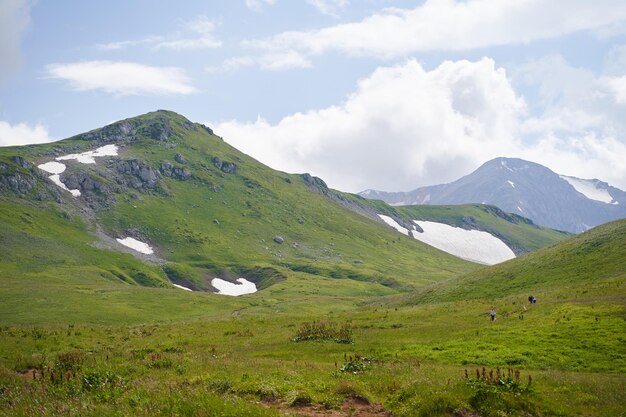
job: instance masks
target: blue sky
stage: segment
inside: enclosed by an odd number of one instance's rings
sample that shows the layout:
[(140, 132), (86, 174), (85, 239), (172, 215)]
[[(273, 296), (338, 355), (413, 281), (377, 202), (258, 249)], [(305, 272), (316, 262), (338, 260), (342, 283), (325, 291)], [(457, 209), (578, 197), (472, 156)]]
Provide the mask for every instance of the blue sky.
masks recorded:
[(541, 163), (562, 174), (601, 179), (626, 190), (626, 2), (615, 0), (528, 0), (404, 1), (380, 0), (235, 0), (218, 2), (174, 1), (109, 1), (105, 2), (0, 0), (0, 146), (57, 140), (122, 119), (158, 109), (174, 110), (194, 121), (206, 123), (233, 145), (274, 168), (292, 172), (310, 172), (323, 178), (333, 187), (355, 192), (369, 187), (392, 191), (451, 181), (497, 156), (519, 157)]

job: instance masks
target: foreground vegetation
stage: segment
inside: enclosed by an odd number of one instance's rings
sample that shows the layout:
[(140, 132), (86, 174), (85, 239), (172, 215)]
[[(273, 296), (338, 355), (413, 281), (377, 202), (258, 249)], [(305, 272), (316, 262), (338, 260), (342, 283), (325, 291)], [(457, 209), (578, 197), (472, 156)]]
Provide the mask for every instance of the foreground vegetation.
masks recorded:
[[(396, 208), (327, 189), (319, 178), (275, 172), (228, 146), (206, 128), (164, 111), (129, 120), (139, 133), (120, 142), (122, 161), (136, 160), (157, 168), (165, 162), (191, 173), (185, 181), (163, 175), (153, 188), (132, 189), (119, 185), (128, 179), (105, 164), (68, 167), (68, 171), (86, 169), (100, 188), (82, 200), (62, 194), (32, 165), (60, 154), (92, 149), (101, 130), (54, 144), (32, 146), (19, 151), (30, 163), (15, 157), (16, 148), (0, 149), (0, 183), (34, 187), (0, 195), (0, 416), (98, 415), (239, 416), (257, 415), (536, 416), (617, 416), (624, 412), (626, 375), (626, 220), (608, 224), (555, 245), (569, 235), (536, 227), (525, 220), (486, 206)], [(501, 236), (519, 253), (544, 248), (493, 267), (483, 267), (455, 258), (371, 220), (379, 212), (401, 220), (435, 220), (465, 227), (472, 224)], [(250, 278), (261, 291), (241, 297), (227, 297), (205, 292), (215, 276)], [(153, 244), (156, 254), (144, 257), (116, 245), (114, 238), (131, 234)], [(237, 163), (237, 172), (225, 172), (212, 159)], [(174, 288), (172, 282), (195, 289), (194, 293)], [(528, 304), (528, 295), (537, 296), (538, 304)], [(491, 308), (497, 312), (495, 322), (488, 317)]]
[[(484, 301), (468, 302), (463, 301), (422, 306), (388, 308), (383, 305), (363, 307), (353, 311), (329, 314), (328, 329), (350, 328), (350, 339), (325, 338), (319, 326), (311, 326), (311, 317), (292, 312), (279, 314), (239, 312), (220, 319), (132, 326), (67, 325), (47, 326), (3, 326), (0, 333), (1, 356), (0, 361), (0, 408), (7, 415), (272, 415), (284, 412), (295, 414), (312, 409), (331, 410), (340, 408), (343, 402), (378, 403), (396, 415), (483, 415), (618, 415), (623, 410), (625, 386), (624, 309), (600, 299), (582, 305), (577, 301), (545, 300), (531, 306), (518, 297), (497, 301), (498, 317), (492, 324), (486, 313), (491, 306)], [(316, 336), (306, 340), (294, 340), (311, 329)]]

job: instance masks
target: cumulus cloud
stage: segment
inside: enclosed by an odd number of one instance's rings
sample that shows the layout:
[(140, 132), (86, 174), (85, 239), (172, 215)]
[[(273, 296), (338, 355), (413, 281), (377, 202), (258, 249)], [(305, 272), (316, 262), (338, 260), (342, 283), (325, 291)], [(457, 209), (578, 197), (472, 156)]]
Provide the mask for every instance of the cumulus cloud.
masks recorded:
[(101, 90), (118, 96), (133, 95), (168, 94), (189, 94), (196, 91), (183, 70), (175, 67), (155, 67), (129, 62), (99, 61), (85, 61), (76, 63), (58, 64), (51, 64), (46, 66), (45, 73), (46, 78), (62, 80), (68, 82), (71, 88), (77, 91)]
[[(607, 96), (602, 104), (612, 103), (613, 108), (599, 108), (595, 111), (582, 105), (595, 91), (569, 92), (573, 104), (567, 108), (568, 113), (548, 111), (532, 115), (526, 101), (519, 95), (505, 69), (497, 67), (492, 59), (484, 58), (476, 62), (462, 61), (447, 61), (428, 72), (415, 59), (395, 66), (380, 68), (358, 83), (356, 90), (341, 103), (330, 107), (290, 115), (273, 124), (260, 117), (254, 122), (227, 121), (213, 124), (217, 132), (233, 145), (274, 168), (290, 172), (307, 171), (322, 178), (335, 188), (355, 192), (368, 188), (395, 191), (452, 181), (470, 172), (486, 161), (499, 156), (520, 157), (543, 164), (560, 173), (586, 178), (597, 177), (626, 189), (626, 146), (623, 139), (626, 131), (616, 120), (620, 119), (616, 101)], [(544, 85), (545, 100), (561, 96), (575, 80), (564, 76), (560, 81), (556, 75), (554, 79), (563, 83), (560, 87)], [(581, 78), (589, 75), (569, 68)], [(573, 128), (568, 123), (576, 120), (579, 127)], [(603, 86), (598, 78), (596, 85)]]
[(20, 49), (21, 39), (25, 30), (28, 26), (30, 22), (30, 8), (27, 0), (0, 0), (0, 82), (14, 72), (19, 67), (20, 57)]
[[(243, 45), (255, 50), (260, 54), (287, 50), (297, 51), (306, 56), (315, 56), (330, 52), (337, 52), (352, 56), (365, 56), (386, 59), (402, 57), (418, 52), (431, 51), (457, 51), (501, 45), (519, 44), (556, 37), (585, 30), (598, 30), (611, 26), (626, 24), (626, 2), (618, 2), (611, 0), (600, 0), (591, 2), (586, 0), (553, 0), (548, 2), (539, 0), (524, 0), (512, 2), (497, 0), (472, 0), (464, 1), (442, 0), (429, 0), (412, 9), (389, 8), (373, 14), (358, 22), (340, 24), (316, 30), (283, 32), (269, 38), (244, 41)], [(311, 2), (330, 9), (342, 5), (344, 1), (320, 1)]]
[(53, 139), (49, 137), (47, 129), (45, 126), (38, 124), (33, 126), (23, 123), (12, 125), (9, 123), (4, 121), (0, 121), (0, 146), (18, 146), (32, 144), (51, 142)]
[(262, 119), (252, 123), (232, 121), (216, 124), (216, 131), (235, 146), (276, 168), (292, 172), (306, 170), (325, 179), (333, 186), (344, 190), (357, 191), (366, 188), (397, 190), (414, 188), (421, 184), (453, 179), (466, 173), (484, 158), (485, 148), (498, 155), (508, 150), (506, 145), (514, 141), (518, 115), (525, 106), (508, 83), (505, 71), (496, 67), (491, 59), (476, 61), (445, 62), (432, 71), (426, 71), (414, 60), (392, 67), (378, 69), (369, 77), (360, 81), (356, 91), (341, 104), (323, 109), (290, 115), (273, 125)]
[(571, 66), (559, 55), (533, 61), (519, 67), (513, 75), (513, 81), (525, 90), (535, 89), (538, 100), (538, 109), (523, 120), (520, 126), (521, 134), (534, 145), (521, 151), (528, 158), (547, 165), (559, 173), (587, 178), (596, 177), (626, 189), (626, 140), (626, 119), (622, 116), (626, 110), (626, 77), (613, 75), (616, 68), (613, 63), (608, 63), (603, 74), (597, 75), (588, 70)]

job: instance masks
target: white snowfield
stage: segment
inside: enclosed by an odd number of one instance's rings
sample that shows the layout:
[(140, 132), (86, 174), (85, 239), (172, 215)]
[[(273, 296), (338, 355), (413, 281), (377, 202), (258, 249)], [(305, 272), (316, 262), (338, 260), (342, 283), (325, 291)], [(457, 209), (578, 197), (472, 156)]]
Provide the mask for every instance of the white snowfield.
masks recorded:
[[(441, 223), (426, 221), (412, 221), (424, 230), (423, 234), (414, 229), (411, 234), (414, 238), (448, 253), (466, 260), (483, 264), (491, 265), (515, 258), (513, 251), (501, 240), (486, 232), (474, 230), (467, 230)], [(378, 214), (380, 218), (387, 224), (405, 235), (409, 235), (409, 230), (401, 226), (390, 217)]]
[(507, 181), (512, 188), (515, 188), (515, 183), (513, 181), (507, 180)]
[(154, 253), (152, 247), (145, 243), (137, 240), (131, 237), (127, 237), (123, 239), (118, 238), (116, 239), (119, 243), (136, 251), (145, 254), (149, 255)]
[(596, 184), (593, 181), (589, 180), (580, 179), (561, 175), (560, 178), (566, 181), (576, 189), (580, 193), (584, 195), (588, 198), (594, 200), (602, 202), (609, 204), (619, 204), (617, 201), (613, 202), (613, 197), (609, 194), (608, 190), (601, 188), (597, 188)]
[(93, 151), (89, 151), (78, 154), (70, 154), (55, 158), (57, 161), (64, 160), (75, 160), (81, 163), (86, 164), (95, 164), (96, 162), (94, 158), (98, 157), (111, 156), (118, 156), (118, 149), (117, 145), (111, 144), (98, 148)]
[(238, 278), (237, 280), (240, 284), (236, 284), (217, 278), (211, 280), (211, 285), (218, 290), (217, 294), (233, 296), (237, 296), (246, 294), (255, 293), (257, 289), (255, 284), (243, 278)]
[(475, 230), (467, 230), (441, 223), (426, 221), (417, 221), (413, 221), (424, 230), (424, 233), (414, 232), (413, 235), (416, 239), (456, 256), (469, 261), (490, 265), (496, 264), (510, 259), (515, 258), (515, 254), (504, 242), (487, 232)]
[(114, 156), (118, 156), (118, 147), (115, 145), (106, 145), (93, 151), (90, 151), (79, 154), (70, 154), (55, 158), (56, 160), (38, 165), (38, 168), (53, 175), (49, 176), (49, 179), (59, 187), (71, 193), (75, 198), (81, 195), (80, 190), (70, 190), (60, 179), (60, 174), (64, 172), (66, 168), (65, 164), (56, 161), (62, 160), (76, 160), (81, 163), (88, 164), (95, 164), (95, 157)]
[(379, 214), (378, 216), (388, 225), (392, 227), (398, 231), (408, 236), (409, 234), (409, 230), (399, 225), (395, 220), (390, 217), (385, 215)]
[(173, 286), (183, 290), (189, 291), (193, 292), (194, 291), (186, 287), (176, 284), (172, 283)]
[(51, 174), (60, 174), (64, 172), (66, 168), (65, 164), (53, 161), (51, 161), (46, 163), (38, 165), (38, 168), (42, 170)]

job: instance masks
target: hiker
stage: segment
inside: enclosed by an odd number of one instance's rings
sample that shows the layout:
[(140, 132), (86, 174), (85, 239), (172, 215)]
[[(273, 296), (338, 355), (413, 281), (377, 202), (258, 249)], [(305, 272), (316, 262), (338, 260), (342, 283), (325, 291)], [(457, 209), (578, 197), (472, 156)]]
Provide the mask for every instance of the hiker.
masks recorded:
[(495, 310), (491, 309), (489, 314), (490, 314), (491, 321), (495, 321), (495, 318), (496, 314)]
[(532, 295), (531, 294), (528, 298), (528, 301), (532, 304), (536, 303), (536, 297), (535, 297)]

